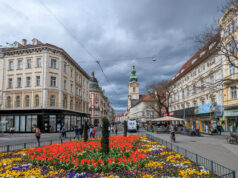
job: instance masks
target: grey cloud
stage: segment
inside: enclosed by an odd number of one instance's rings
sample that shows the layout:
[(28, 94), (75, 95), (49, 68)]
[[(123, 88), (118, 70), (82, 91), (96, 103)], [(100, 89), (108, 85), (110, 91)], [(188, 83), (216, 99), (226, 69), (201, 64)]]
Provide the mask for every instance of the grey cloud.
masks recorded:
[[(221, 0), (149, 0), (122, 0), (118, 1), (104, 0), (99, 1), (93, 0), (74, 1), (74, 0), (65, 1), (61, 0), (41, 1), (31, 0), (27, 1), (21, 0), (17, 1), (9, 0), (3, 0), (0, 6), (1, 13), (0, 30), (1, 39), (0, 43), (11, 42), (25, 38), (29, 40), (35, 37), (42, 41), (54, 44), (64, 48), (90, 75), (93, 70), (101, 85), (117, 112), (124, 112), (127, 106), (128, 84), (131, 68), (132, 59), (141, 57), (156, 56), (157, 62), (152, 62), (150, 58), (143, 60), (136, 59), (136, 66), (137, 74), (139, 79), (141, 92), (144, 92), (144, 87), (153, 81), (171, 78), (188, 58), (194, 53), (194, 49), (192, 40), (193, 36), (202, 31), (205, 26), (211, 23), (221, 15), (216, 8), (225, 2)], [(111, 82), (109, 84), (102, 73), (94, 60), (100, 60), (105, 73)], [(53, 15), (40, 3), (42, 2), (52, 11)], [(85, 48), (92, 53), (95, 58), (88, 54)], [(64, 27), (55, 19), (58, 18), (64, 25)], [(70, 35), (65, 28), (65, 27), (70, 31)]]

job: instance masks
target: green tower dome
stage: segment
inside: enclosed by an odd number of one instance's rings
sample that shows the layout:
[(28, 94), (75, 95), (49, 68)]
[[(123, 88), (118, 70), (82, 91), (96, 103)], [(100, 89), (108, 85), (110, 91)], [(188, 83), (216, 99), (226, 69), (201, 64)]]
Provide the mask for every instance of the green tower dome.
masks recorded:
[(136, 75), (135, 65), (133, 64), (131, 73), (130, 78), (130, 83), (135, 82), (139, 81), (138, 80), (138, 79)]

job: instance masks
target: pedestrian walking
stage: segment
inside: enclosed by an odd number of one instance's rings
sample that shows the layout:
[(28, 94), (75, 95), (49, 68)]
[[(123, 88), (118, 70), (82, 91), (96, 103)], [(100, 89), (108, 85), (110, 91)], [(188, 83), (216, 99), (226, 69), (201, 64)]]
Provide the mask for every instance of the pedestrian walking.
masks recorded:
[(83, 138), (83, 125), (79, 127), (80, 140), (81, 139)]
[(111, 130), (112, 134), (114, 133), (114, 129), (112, 124), (111, 126)]
[(93, 128), (94, 127), (90, 126), (89, 133), (90, 137), (93, 137), (93, 132), (92, 134)]
[(38, 143), (39, 146), (40, 142), (41, 132), (38, 126), (36, 129), (35, 135)]
[(76, 137), (79, 141), (79, 130), (78, 126), (75, 126), (74, 131), (75, 129), (75, 135), (74, 139), (76, 139)]
[(64, 136), (66, 139), (66, 130), (64, 125), (61, 130), (61, 134), (60, 138), (62, 139)]
[(118, 129), (118, 126), (116, 124), (114, 127), (114, 130), (117, 136)]
[(94, 138), (96, 134), (96, 127), (93, 127), (92, 134)]

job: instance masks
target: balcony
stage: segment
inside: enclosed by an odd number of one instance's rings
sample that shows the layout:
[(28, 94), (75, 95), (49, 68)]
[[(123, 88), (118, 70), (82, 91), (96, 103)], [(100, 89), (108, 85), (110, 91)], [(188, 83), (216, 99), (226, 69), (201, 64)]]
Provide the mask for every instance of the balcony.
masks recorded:
[(238, 80), (238, 73), (233, 74), (224, 76), (224, 84), (228, 84), (237, 82)]

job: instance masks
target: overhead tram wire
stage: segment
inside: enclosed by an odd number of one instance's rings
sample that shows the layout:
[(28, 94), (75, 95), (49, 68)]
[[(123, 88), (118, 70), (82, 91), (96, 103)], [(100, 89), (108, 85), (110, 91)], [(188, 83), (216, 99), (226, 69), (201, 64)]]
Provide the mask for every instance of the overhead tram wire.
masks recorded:
[[(90, 56), (94, 59), (96, 60), (92, 62), (96, 62), (99, 66), (104, 75), (104, 78), (105, 76), (107, 82), (110, 84), (111, 84), (103, 70), (102, 67), (97, 59), (82, 43), (77, 39), (77, 36), (72, 33), (63, 23), (63, 22), (60, 21), (60, 19), (58, 19), (54, 13), (41, 1), (43, 0), (39, 0), (39, 1), (44, 8), (52, 15), (55, 19), (65, 30), (71, 37), (72, 38), (86, 51), (89, 55)], [(118, 94), (114, 89), (113, 91), (118, 95)]]
[[(52, 15), (55, 19), (64, 29), (71, 37), (73, 39), (87, 52), (89, 56), (90, 56), (94, 59), (96, 60), (91, 62), (96, 62), (99, 66), (101, 70), (102, 71), (105, 78), (109, 85), (110, 84), (111, 84), (108, 78), (104, 72), (101, 65), (100, 66), (100, 61), (98, 60), (97, 59), (82, 43), (77, 39), (77, 36), (72, 33), (64, 24), (50, 9), (50, 8), (47, 7), (42, 1), (43, 0), (39, 0), (40, 4)], [(140, 59), (153, 58), (151, 57), (143, 57), (141, 58), (133, 58), (135, 59), (142, 60)], [(113, 89), (113, 90), (118, 96), (118, 93)], [(156, 61), (156, 59), (154, 58), (151, 60)]]

